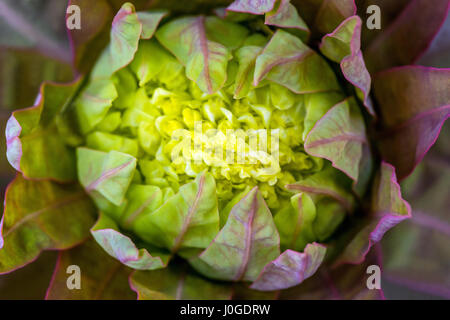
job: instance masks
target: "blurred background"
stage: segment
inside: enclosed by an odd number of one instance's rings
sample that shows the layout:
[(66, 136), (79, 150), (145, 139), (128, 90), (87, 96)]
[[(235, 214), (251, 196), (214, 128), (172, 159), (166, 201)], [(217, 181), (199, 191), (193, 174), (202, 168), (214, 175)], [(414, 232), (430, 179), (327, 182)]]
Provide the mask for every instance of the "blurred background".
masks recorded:
[[(403, 196), (413, 207), (413, 218), (399, 225), (387, 233), (379, 246), (383, 258), (382, 277), (382, 285), (386, 299), (450, 299), (450, 216), (450, 122), (444, 125), (438, 140), (413, 174), (402, 183)], [(45, 80), (65, 83), (73, 78), (73, 71), (70, 64), (70, 49), (65, 28), (65, 13), (67, 0), (0, 0), (0, 130), (2, 134), (0, 141), (0, 188), (1, 212), (3, 212), (3, 198), (6, 186), (14, 176), (14, 171), (6, 159), (6, 144), (4, 136), (6, 122), (12, 110), (32, 106), (37, 95), (40, 83)], [(35, 262), (9, 275), (0, 275), (0, 299), (43, 299), (56, 261), (56, 252), (46, 251)], [(450, 20), (448, 16), (445, 24), (427, 52), (417, 64), (426, 66), (450, 68)]]

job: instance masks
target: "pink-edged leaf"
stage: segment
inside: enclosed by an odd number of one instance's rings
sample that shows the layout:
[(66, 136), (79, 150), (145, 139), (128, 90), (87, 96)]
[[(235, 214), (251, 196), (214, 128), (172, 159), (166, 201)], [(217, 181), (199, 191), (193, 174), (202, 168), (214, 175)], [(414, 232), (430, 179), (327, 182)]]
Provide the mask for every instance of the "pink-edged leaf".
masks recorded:
[(1, 228), (0, 233), (0, 273), (5, 273), (21, 267), (33, 261), (43, 250), (54, 249), (67, 249), (85, 240), (89, 235), (89, 228), (93, 225), (96, 209), (84, 191), (77, 184), (59, 184), (46, 180), (27, 180), (18, 174), (8, 187), (5, 198), (5, 207), (2, 219), (0, 223)]
[(241, 12), (255, 14), (260, 15), (270, 11), (275, 7), (276, 0), (237, 0), (227, 7), (227, 11)]
[(315, 273), (325, 257), (326, 247), (316, 243), (312, 243), (307, 245), (302, 253), (291, 250), (287, 250), (281, 254), (278, 258), (266, 265), (256, 280), (252, 283), (251, 288), (254, 289), (264, 291), (280, 290), (295, 286), (301, 283), (306, 279), (310, 277)]
[(199, 272), (213, 279), (229, 280), (240, 281), (238, 280), (254, 281), (265, 265), (276, 258), (280, 253), (279, 245), (280, 241), (279, 236), (270, 211), (267, 206), (259, 190), (256, 186), (241, 200), (232, 209), (225, 225), (211, 244), (197, 257), (190, 260), (191, 265)]
[(344, 173), (330, 166), (323, 170), (293, 184), (286, 185), (287, 190), (306, 192), (304, 193), (323, 195), (330, 197), (336, 200), (349, 212), (353, 212), (354, 202), (353, 195), (346, 189), (350, 186), (351, 179), (347, 177)]
[(265, 24), (275, 26), (281, 28), (288, 28), (297, 29), (301, 36), (302, 40), (307, 41), (310, 33), (308, 27), (298, 13), (296, 8), (290, 2), (290, 0), (281, 0), (279, 5), (272, 11), (265, 13)]
[(257, 86), (261, 80), (266, 79), (270, 80), (286, 87), (294, 92), (299, 94), (321, 92), (335, 90), (339, 90), (339, 86), (332, 70), (321, 56), (308, 47), (297, 37), (283, 30), (278, 30), (273, 36), (262, 52), (257, 58), (255, 68), (253, 85)]
[(156, 38), (170, 51), (174, 54), (177, 58), (186, 68), (186, 76), (193, 81), (195, 81), (202, 91), (208, 93), (214, 93), (224, 85), (227, 78), (227, 69), (228, 61), (232, 58), (228, 49), (220, 43), (208, 40), (205, 28), (205, 17), (200, 16), (198, 17), (187, 17), (174, 20), (162, 26), (156, 33)]
[(438, 69), (413, 66), (396, 68), (379, 73), (374, 78), (374, 93), (379, 105), (382, 126), (379, 130), (379, 136), (378, 141), (382, 156), (385, 160), (395, 166), (400, 180), (409, 175), (435, 142), (443, 124), (450, 114), (450, 69)]
[(372, 41), (365, 51), (365, 56), (368, 68), (371, 73), (397, 66), (414, 64), (428, 48), (431, 42), (439, 30), (448, 13), (449, 6), (450, 4), (448, 0), (438, 0), (434, 1), (432, 6), (428, 0), (412, 0), (409, 3), (391, 24)]
[[(56, 118), (62, 115), (63, 112), (71, 102), (81, 82), (81, 77), (69, 84), (57, 84), (46, 82), (41, 85), (40, 92), (34, 106), (13, 112), (6, 126), (7, 156), (8, 160), (12, 166), (26, 177), (36, 179), (49, 178), (60, 181), (74, 181), (76, 176), (74, 151), (68, 147), (64, 140), (59, 133)], [(58, 157), (53, 157), (56, 153)]]
[[(110, 42), (108, 46), (103, 52), (96, 64), (92, 74), (92, 78), (108, 78), (115, 72), (121, 69), (131, 63), (138, 48), (139, 40), (143, 31), (143, 25), (139, 19), (134, 6), (130, 3), (125, 3), (114, 17), (110, 33)], [(150, 30), (144, 30), (147, 32)]]
[(96, 201), (105, 199), (117, 206), (121, 205), (133, 177), (136, 167), (136, 158), (124, 153), (114, 151), (104, 152), (81, 147), (77, 149), (77, 162), (78, 178), (81, 184), (89, 195)]
[(141, 270), (152, 270), (166, 267), (169, 259), (169, 254), (165, 254), (160, 252), (150, 254), (146, 248), (138, 249), (132, 239), (131, 239), (120, 232), (118, 226), (111, 218), (100, 212), (100, 216), (96, 224), (92, 227), (91, 232), (94, 238), (101, 247), (111, 256), (130, 268)]
[(181, 265), (172, 265), (164, 269), (152, 271), (137, 271), (133, 272), (130, 278), (130, 286), (137, 294), (139, 300), (227, 300), (231, 298), (232, 292), (232, 288), (228, 285), (210, 281), (204, 278), (199, 276), (190, 270), (187, 265)]
[(324, 36), (320, 45), (321, 52), (330, 59), (340, 64), (343, 75), (349, 82), (357, 88), (357, 93), (362, 99), (369, 113), (375, 115), (369, 95), (371, 87), (371, 77), (366, 68), (363, 56), (360, 48), (362, 21), (358, 16), (352, 16), (343, 21), (333, 32)]
[(381, 262), (375, 250), (371, 250), (365, 261), (360, 264), (355, 265), (347, 264), (342, 265), (336, 268), (328, 268), (324, 265), (311, 277), (302, 282), (300, 285), (281, 291), (278, 298), (281, 299), (321, 300), (373, 300), (384, 299), (383, 291), (378, 289), (369, 289), (367, 285), (367, 281), (370, 274), (367, 273), (367, 268), (371, 265), (376, 265), (381, 267)]
[(346, 263), (358, 264), (362, 262), (374, 243), (378, 242), (388, 230), (402, 221), (411, 217), (411, 209), (409, 204), (402, 198), (400, 188), (396, 178), (394, 167), (387, 163), (383, 162), (374, 182), (372, 191), (370, 215), (365, 217), (358, 231), (354, 234), (346, 247), (335, 263), (335, 265)]
[(358, 106), (354, 99), (350, 98), (334, 106), (320, 119), (309, 133), (305, 142), (305, 148), (306, 152), (314, 156), (325, 158), (332, 162), (333, 166), (344, 172), (351, 178), (356, 181), (359, 174), (359, 166), (362, 155), (363, 144), (367, 144), (367, 139), (365, 131), (365, 124)]
[(137, 13), (137, 15), (139, 20), (142, 24), (142, 31), (141, 38), (144, 39), (151, 39), (154, 34), (160, 22), (168, 13), (168, 11), (162, 10), (158, 11), (140, 12)]
[[(135, 295), (128, 285), (128, 277), (132, 270), (128, 268), (104, 252), (93, 239), (89, 240), (76, 247), (60, 252), (50, 284), (47, 290), (46, 297), (47, 300), (130, 300), (135, 299)], [(79, 267), (81, 288), (73, 289), (68, 288), (69, 279), (70, 275), (69, 270), (74, 276), (75, 269), (69, 269), (74, 265)]]

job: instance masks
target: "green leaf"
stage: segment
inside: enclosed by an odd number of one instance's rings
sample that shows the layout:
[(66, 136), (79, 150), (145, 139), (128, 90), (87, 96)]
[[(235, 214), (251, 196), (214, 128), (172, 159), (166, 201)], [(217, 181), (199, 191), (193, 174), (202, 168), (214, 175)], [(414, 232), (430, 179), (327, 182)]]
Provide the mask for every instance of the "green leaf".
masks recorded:
[(258, 57), (256, 61), (254, 80), (253, 84), (256, 86), (261, 80), (266, 79), (273, 81), (288, 88), (294, 92), (299, 94), (320, 92), (334, 90), (339, 90), (339, 86), (336, 77), (331, 69), (323, 58), (303, 43), (300, 39), (289, 33), (280, 29), (273, 36), (262, 52)]
[(27, 180), (19, 174), (10, 184), (6, 193), (4, 214), (0, 223), (0, 273), (10, 272), (31, 262), (39, 255), (42, 250), (55, 249), (66, 249), (80, 243), (89, 236), (89, 228), (93, 225), (96, 209), (84, 191), (77, 184), (60, 184), (46, 180)]
[(305, 193), (299, 193), (291, 197), (291, 205), (281, 209), (275, 216), (274, 220), (280, 235), (280, 244), (283, 249), (303, 250), (307, 243), (313, 242), (316, 238), (313, 228), (313, 223), (316, 218), (316, 207), (311, 197)]
[(197, 257), (191, 259), (190, 263), (195, 269), (206, 276), (214, 279), (227, 280), (235, 280), (254, 281), (257, 277), (265, 265), (277, 257), (280, 253), (279, 245), (280, 239), (270, 211), (267, 206), (259, 190), (255, 187), (238, 203), (233, 208), (224, 227), (210, 245)]
[(328, 196), (336, 200), (349, 212), (353, 212), (354, 200), (351, 191), (351, 181), (345, 174), (330, 166), (321, 171), (309, 176), (304, 179), (292, 184), (286, 186), (287, 190), (305, 192), (309, 194), (315, 194)]
[(186, 75), (190, 80), (195, 81), (203, 92), (211, 94), (219, 90), (225, 83), (227, 76), (227, 68), (228, 62), (231, 58), (231, 54), (227, 48), (221, 44), (208, 39), (205, 27), (205, 18), (201, 16), (199, 17), (187, 17), (174, 20), (162, 26), (156, 33), (156, 39), (162, 44), (177, 57), (177, 58), (186, 68)]
[(114, 221), (106, 215), (100, 212), (100, 216), (97, 222), (91, 230), (92, 235), (99, 245), (111, 256), (130, 268), (141, 270), (152, 270), (162, 268), (166, 266), (169, 259), (169, 255), (162, 252), (154, 252), (153, 250), (151, 255), (146, 248), (138, 249), (132, 239), (122, 234)]
[[(47, 291), (46, 299), (51, 300), (132, 300), (137, 297), (128, 285), (128, 278), (132, 270), (128, 268), (116, 260), (111, 258), (93, 239), (89, 240), (74, 248), (60, 252), (58, 258), (51, 282)], [(81, 288), (77, 289), (69, 289), (67, 285), (70, 276), (67, 272), (68, 268), (73, 265), (80, 267), (80, 280)]]
[(81, 184), (92, 198), (96, 201), (99, 199), (105, 199), (118, 206), (123, 202), (126, 193), (133, 177), (136, 167), (136, 159), (130, 155), (115, 151), (105, 152), (98, 151), (85, 148), (77, 148), (77, 159), (78, 177)]
[(262, 50), (262, 48), (258, 46), (243, 46), (236, 51), (235, 55), (239, 65), (237, 73), (235, 82), (234, 97), (236, 99), (240, 99), (247, 96), (248, 92), (253, 88), (252, 84), (255, 67), (256, 60)]
[(138, 300), (226, 300), (231, 298), (232, 292), (231, 286), (207, 280), (197, 275), (190, 270), (187, 265), (171, 265), (168, 268), (154, 271), (137, 271), (132, 274), (130, 278), (130, 284), (132, 288), (138, 295)]
[(142, 24), (142, 31), (141, 38), (144, 39), (151, 39), (154, 34), (160, 22), (168, 13), (168, 11), (162, 10), (158, 11), (138, 12), (137, 15), (139, 20)]
[(150, 244), (169, 249), (173, 253), (185, 249), (201, 249), (206, 247), (213, 239), (219, 231), (219, 220), (218, 205), (215, 186), (215, 181), (210, 173), (202, 173), (195, 180), (180, 187), (179, 191), (156, 210), (152, 212), (146, 212), (135, 218), (134, 229), (135, 233)]
[(109, 80), (103, 80), (91, 81), (83, 90), (77, 98), (74, 103), (77, 113), (79, 126), (82, 133), (86, 133), (90, 131), (98, 124), (102, 121), (108, 112), (114, 100), (117, 98), (118, 94), (113, 82)]
[(309, 94), (305, 95), (305, 105), (306, 113), (304, 123), (303, 140), (305, 140), (310, 130), (314, 127), (318, 120), (322, 118), (331, 108), (339, 102), (341, 102), (344, 98), (343, 94), (336, 92), (327, 92), (321, 93)]
[(66, 145), (63, 137), (59, 134), (57, 125), (55, 120), (61, 116), (64, 111), (71, 102), (81, 82), (81, 77), (77, 80), (68, 84), (62, 84), (42, 83), (36, 104), (32, 107), (14, 112), (8, 121), (6, 129), (7, 151), (7, 159), (14, 168), (22, 173), (25, 177), (34, 179), (51, 178), (60, 181), (72, 181), (76, 178), (75, 165), (75, 158), (74, 151)]
[(223, 45), (230, 50), (234, 50), (240, 47), (247, 37), (250, 31), (245, 27), (239, 24), (224, 20), (213, 16), (205, 17), (204, 25), (206, 33), (206, 37), (210, 40), (219, 43)]
[(312, 243), (307, 245), (303, 253), (290, 250), (284, 252), (275, 260), (266, 265), (256, 281), (252, 284), (250, 288), (263, 291), (270, 291), (284, 289), (295, 286), (301, 283), (306, 279), (310, 277), (315, 273), (325, 257), (326, 247), (316, 243)]
[(363, 144), (368, 143), (365, 132), (365, 124), (358, 106), (355, 100), (350, 98), (336, 105), (327, 112), (315, 125), (308, 135), (305, 142), (305, 151), (311, 155), (324, 158), (330, 160), (334, 166), (342, 171), (354, 180), (357, 180), (359, 173), (359, 166), (362, 155)]

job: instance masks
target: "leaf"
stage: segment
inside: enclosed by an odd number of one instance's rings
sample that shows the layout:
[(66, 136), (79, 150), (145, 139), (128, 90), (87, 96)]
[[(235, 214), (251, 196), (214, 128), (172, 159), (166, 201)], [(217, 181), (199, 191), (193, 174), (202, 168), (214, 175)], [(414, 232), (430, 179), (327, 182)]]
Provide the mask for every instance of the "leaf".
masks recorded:
[(385, 32), (380, 33), (370, 44), (365, 51), (365, 57), (369, 71), (373, 73), (396, 66), (414, 64), (428, 48), (431, 42), (441, 27), (447, 15), (449, 4), (448, 0), (436, 0), (431, 7), (428, 0), (415, 0), (408, 3), (408, 4), (389, 26), (384, 26)]
[(228, 11), (241, 12), (256, 14), (263, 14), (272, 10), (275, 6), (276, 0), (236, 0), (229, 6), (227, 8)]
[(168, 12), (164, 10), (159, 10), (161, 11), (138, 12), (137, 15), (139, 20), (142, 24), (142, 31), (141, 38), (144, 39), (151, 39), (154, 34), (160, 22), (164, 17), (168, 15)]
[(281, 209), (275, 216), (274, 221), (280, 236), (280, 244), (283, 249), (303, 250), (307, 243), (314, 241), (316, 237), (313, 228), (313, 223), (316, 218), (316, 207), (311, 197), (304, 193), (299, 193), (291, 197), (291, 205)]
[(298, 38), (282, 30), (277, 30), (256, 61), (253, 85), (257, 86), (261, 80), (266, 78), (270, 80), (286, 87), (298, 94), (311, 93), (335, 90), (340, 90), (335, 76), (332, 70), (323, 58), (308, 47)]
[(258, 56), (261, 52), (262, 48), (258, 46), (243, 46), (236, 51), (235, 55), (239, 65), (236, 77), (234, 95), (234, 99), (239, 99), (245, 97), (252, 88), (252, 83), (256, 60)]
[(0, 273), (10, 272), (27, 264), (36, 259), (42, 250), (57, 249), (66, 249), (80, 243), (89, 236), (89, 229), (93, 224), (96, 210), (92, 203), (80, 187), (75, 184), (59, 184), (46, 180), (37, 181), (24, 179), (20, 174), (10, 183), (5, 198), (5, 209), (0, 225), (1, 229), (0, 236)]
[[(97, 244), (93, 239), (89, 240), (74, 248), (59, 252), (58, 259), (46, 296), (46, 300), (130, 300), (135, 299), (135, 295), (128, 285), (128, 277), (131, 270), (109, 256)], [(70, 275), (67, 271), (71, 265), (77, 265), (80, 269), (80, 279), (81, 289), (70, 290), (67, 285)]]
[(411, 217), (411, 209), (409, 205), (401, 196), (400, 186), (397, 182), (394, 167), (387, 163), (382, 162), (380, 171), (378, 173), (372, 189), (371, 206), (370, 215), (363, 219), (362, 224), (359, 228), (335, 263), (335, 265), (346, 263), (358, 264), (362, 262), (372, 246), (379, 241), (388, 230), (402, 221)]
[(361, 100), (363, 101), (369, 113), (375, 115), (369, 95), (371, 86), (371, 78), (369, 72), (367, 71), (362, 53), (360, 49), (362, 21), (358, 16), (352, 16), (343, 21), (333, 32), (323, 37), (320, 46), (320, 51), (331, 60), (340, 63), (341, 69), (344, 76), (347, 80), (357, 88), (357, 96), (363, 96)]
[(249, 30), (245, 27), (239, 24), (228, 21), (213, 16), (205, 18), (204, 25), (207, 38), (212, 41), (219, 43), (223, 45), (229, 50), (233, 50), (237, 49), (241, 46), (248, 36)]
[(450, 115), (450, 70), (414, 66), (393, 69), (377, 74), (374, 80), (374, 93), (378, 102), (382, 126), (379, 130), (377, 140), (384, 160), (394, 165), (400, 180), (409, 175), (435, 142), (443, 124)]
[(143, 30), (143, 26), (139, 19), (134, 7), (131, 3), (125, 3), (113, 19), (112, 26), (110, 33), (110, 42), (107, 48), (103, 51), (92, 72), (91, 79), (101, 79), (108, 78), (115, 72), (131, 63), (138, 48), (138, 44)]
[(162, 204), (159, 208), (154, 211), (144, 213), (135, 218), (134, 227), (134, 232), (144, 240), (150, 244), (168, 249), (173, 253), (190, 249), (201, 249), (206, 247), (213, 239), (219, 230), (219, 218), (217, 198), (214, 179), (210, 173), (202, 173), (193, 181), (181, 186), (178, 192)]
[(104, 80), (90, 81), (77, 98), (74, 103), (77, 112), (78, 120), (81, 132), (86, 133), (90, 131), (103, 120), (111, 107), (113, 102), (118, 96), (117, 91), (112, 80), (108, 79), (109, 80)]
[[(7, 151), (7, 158), (11, 165), (18, 171), (22, 173), (25, 177), (34, 179), (51, 178), (60, 181), (72, 181), (76, 178), (75, 165), (75, 158), (74, 151), (66, 145), (64, 139), (60, 136), (55, 119), (60, 116), (71, 102), (81, 82), (80, 78), (71, 83), (65, 84), (55, 84), (48, 82), (42, 84), (38, 98), (34, 106), (14, 112), (8, 121), (6, 129)], [(57, 153), (58, 158), (54, 158)]]
[(99, 245), (111, 256), (130, 268), (141, 270), (151, 270), (163, 268), (167, 265), (170, 256), (161, 252), (152, 252), (152, 256), (146, 248), (138, 249), (132, 239), (122, 234), (117, 225), (111, 218), (101, 212), (98, 220), (91, 230), (92, 235)]
[(228, 62), (231, 58), (231, 54), (227, 48), (221, 44), (207, 39), (207, 35), (205, 29), (205, 18), (201, 16), (199, 17), (187, 17), (174, 20), (162, 26), (156, 33), (156, 37), (161, 44), (174, 54), (177, 58), (186, 68), (186, 75), (190, 80), (195, 81), (203, 92), (211, 94), (220, 89), (225, 83), (227, 75), (227, 68)]
[(278, 7), (275, 7), (272, 11), (265, 13), (265, 24), (275, 26), (281, 28), (287, 28), (292, 29), (297, 31), (302, 40), (306, 42), (308, 40), (310, 32), (307, 25), (299, 15), (295, 6), (290, 3), (290, 0), (280, 0)]
[(267, 206), (258, 189), (254, 188), (240, 201), (234, 206), (225, 225), (211, 244), (197, 257), (190, 260), (191, 265), (202, 274), (214, 279), (239, 281), (237, 280), (254, 281), (265, 265), (278, 256), (280, 252), (279, 245), (279, 236), (270, 211)]
[(280, 290), (295, 286), (301, 283), (306, 279), (310, 277), (315, 273), (325, 257), (326, 247), (316, 243), (312, 243), (307, 245), (303, 253), (301, 253), (291, 250), (287, 250), (284, 252), (275, 260), (266, 265), (261, 273), (256, 280), (252, 284), (250, 288), (263, 291)]
[(197, 275), (188, 269), (186, 265), (173, 265), (168, 268), (154, 271), (137, 271), (132, 274), (130, 278), (130, 284), (132, 288), (138, 295), (138, 300), (226, 300), (231, 298), (231, 286), (207, 280)]
[(350, 179), (345, 174), (330, 166), (328, 168), (324, 168), (323, 170), (293, 184), (286, 185), (286, 189), (293, 191), (299, 191), (311, 194), (325, 195), (336, 200), (349, 212), (353, 212), (354, 199), (349, 189), (350, 189), (348, 185)]
[(279, 299), (298, 300), (364, 300), (384, 299), (383, 291), (376, 289), (369, 289), (367, 286), (367, 278), (368, 280), (367, 268), (371, 265), (376, 265), (381, 266), (381, 262), (375, 250), (372, 250), (367, 257), (361, 264), (355, 265), (345, 264), (333, 269), (325, 266), (321, 268), (311, 277), (307, 279), (297, 286), (280, 291)]
[(309, 133), (305, 142), (305, 149), (308, 154), (315, 156), (324, 158), (332, 162), (333, 166), (347, 174), (351, 178), (356, 181), (359, 174), (359, 166), (362, 155), (363, 144), (368, 143), (365, 131), (365, 124), (361, 114), (359, 108), (354, 99), (347, 99), (332, 108), (318, 121), (313, 129)]
[(105, 199), (116, 205), (121, 205), (123, 201), (134, 174), (136, 166), (136, 159), (130, 155), (116, 151), (104, 152), (83, 148), (77, 148), (77, 158), (78, 178), (81, 184), (89, 195), (96, 201), (100, 199)]

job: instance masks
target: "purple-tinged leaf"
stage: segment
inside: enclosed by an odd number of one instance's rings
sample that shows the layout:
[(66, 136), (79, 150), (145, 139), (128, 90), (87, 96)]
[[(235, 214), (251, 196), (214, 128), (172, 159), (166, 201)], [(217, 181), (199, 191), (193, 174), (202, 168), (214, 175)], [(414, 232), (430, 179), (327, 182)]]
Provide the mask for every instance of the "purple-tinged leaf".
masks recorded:
[(258, 56), (261, 52), (262, 48), (258, 46), (243, 46), (236, 51), (235, 55), (239, 65), (237, 72), (235, 84), (234, 97), (236, 99), (240, 99), (246, 96), (252, 88), (252, 83), (256, 60)]
[(94, 201), (101, 201), (101, 199), (105, 199), (118, 206), (122, 204), (126, 193), (133, 177), (136, 167), (136, 159), (128, 154), (115, 151), (111, 151), (108, 153), (85, 148), (77, 148), (77, 158), (78, 178), (81, 184)]
[(336, 105), (332, 108), (320, 119), (309, 133), (305, 142), (305, 148), (306, 152), (314, 156), (325, 158), (332, 162), (333, 166), (347, 174), (351, 178), (356, 181), (359, 174), (359, 166), (362, 155), (363, 145), (367, 143), (367, 138), (365, 132), (365, 124), (358, 106), (355, 100), (350, 98)]
[(156, 33), (156, 37), (161, 44), (174, 54), (177, 58), (186, 68), (186, 76), (193, 81), (195, 81), (202, 91), (210, 94), (215, 92), (221, 88), (225, 83), (227, 76), (227, 69), (228, 61), (232, 58), (228, 49), (220, 43), (208, 40), (205, 28), (205, 17), (200, 16), (198, 17), (187, 17), (174, 20), (162, 26)]
[(103, 51), (92, 72), (91, 78), (98, 79), (108, 78), (115, 72), (121, 69), (131, 63), (138, 48), (138, 44), (143, 30), (143, 26), (139, 19), (134, 7), (131, 3), (125, 3), (113, 19), (110, 35), (110, 42), (107, 48)]
[(261, 80), (266, 79), (270, 80), (286, 87), (294, 92), (299, 94), (321, 92), (325, 91), (340, 90), (336, 77), (331, 69), (323, 58), (304, 44), (299, 38), (283, 30), (278, 30), (266, 46), (261, 54), (257, 57), (254, 76), (253, 85), (257, 86)]
[(168, 11), (162, 10), (158, 11), (140, 12), (136, 12), (139, 20), (142, 24), (142, 30), (141, 39), (151, 39), (154, 34), (160, 22), (168, 13)]
[(303, 254), (292, 250), (287, 250), (276, 259), (265, 266), (258, 278), (252, 283), (251, 288), (254, 289), (264, 291), (280, 290), (295, 286), (301, 283), (306, 279), (310, 277), (315, 273), (325, 257), (326, 247), (316, 243), (306, 245)]
[(385, 299), (382, 290), (367, 288), (367, 282), (368, 278), (367, 269), (369, 265), (377, 265), (381, 267), (381, 262), (373, 249), (362, 264), (354, 265), (346, 264), (333, 269), (322, 267), (311, 277), (297, 286), (281, 291), (278, 298), (283, 299), (322, 300), (364, 300)]
[(211, 244), (197, 257), (190, 260), (191, 265), (199, 272), (213, 279), (241, 281), (254, 281), (265, 265), (276, 258), (280, 254), (279, 241), (279, 236), (270, 211), (256, 186), (239, 202), (232, 209), (225, 225)]
[(402, 198), (400, 188), (396, 178), (394, 167), (387, 163), (383, 162), (374, 182), (372, 192), (370, 212), (369, 216), (365, 217), (358, 231), (354, 234), (346, 247), (335, 263), (336, 266), (345, 263), (358, 264), (362, 262), (372, 246), (379, 241), (388, 230), (402, 221), (411, 217), (411, 209), (408, 203)]
[(361, 19), (357, 16), (352, 16), (343, 21), (333, 32), (324, 36), (320, 45), (321, 52), (330, 59), (340, 64), (343, 75), (349, 82), (357, 88), (358, 97), (360, 96), (370, 114), (375, 115), (369, 95), (371, 86), (371, 78), (369, 72), (367, 71), (360, 47), (360, 43), (362, 23)]
[(153, 252), (150, 254), (146, 248), (138, 249), (132, 239), (131, 239), (120, 232), (118, 226), (111, 218), (101, 212), (98, 220), (91, 230), (92, 235), (99, 245), (111, 256), (130, 268), (141, 270), (152, 270), (166, 267), (169, 260), (169, 254), (161, 252)]
[(272, 10), (275, 6), (276, 0), (236, 0), (229, 6), (227, 8), (228, 11), (241, 12), (255, 14), (260, 15), (268, 12)]
[(190, 270), (187, 265), (174, 265), (161, 270), (149, 271), (137, 271), (133, 272), (130, 278), (130, 286), (137, 294), (139, 300), (227, 300), (231, 298), (232, 290), (231, 286), (207, 280), (197, 275)]
[[(89, 240), (80, 245), (65, 251), (60, 251), (50, 284), (47, 290), (46, 299), (49, 300), (131, 300), (135, 299), (135, 295), (128, 285), (128, 277), (132, 270), (110, 257), (93, 239)], [(67, 285), (69, 275), (67, 272), (72, 265), (77, 265), (80, 269), (80, 280), (81, 288), (77, 289), (69, 289)]]
[(396, 68), (379, 73), (374, 78), (374, 93), (378, 102), (382, 126), (379, 130), (378, 144), (384, 160), (394, 165), (400, 180), (409, 175), (435, 142), (443, 124), (450, 115), (450, 69), (438, 69), (413, 66)]
[(298, 9), (301, 15), (312, 29), (316, 35), (314, 38), (316, 38), (317, 34), (326, 34), (331, 32), (343, 21), (347, 18), (356, 14), (356, 6), (354, 0), (291, 0)]
[(73, 150), (67, 146), (64, 140), (59, 133), (56, 121), (71, 102), (81, 82), (80, 78), (73, 82), (68, 84), (55, 84), (48, 82), (42, 84), (35, 105), (29, 108), (20, 110), (14, 112), (8, 121), (6, 128), (7, 152), (7, 157), (10, 164), (18, 171), (28, 178), (36, 179), (49, 178), (60, 181), (73, 181), (76, 177), (75, 158)]
[(412, 0), (388, 27), (384, 27), (384, 32), (381, 32), (370, 44), (365, 51), (365, 56), (368, 69), (372, 73), (396, 66), (407, 65), (415, 63), (428, 48), (431, 42), (441, 27), (447, 15), (450, 4), (448, 0), (434, 0), (432, 6), (428, 0)]
[(8, 186), (5, 198), (5, 207), (2, 219), (0, 223), (1, 228), (0, 233), (0, 273), (6, 273), (23, 266), (36, 259), (42, 250), (55, 249), (67, 249), (85, 240), (89, 235), (89, 229), (93, 224), (96, 210), (93, 204), (81, 188), (75, 184), (59, 184), (46, 180), (37, 181), (24, 179), (20, 174)]

